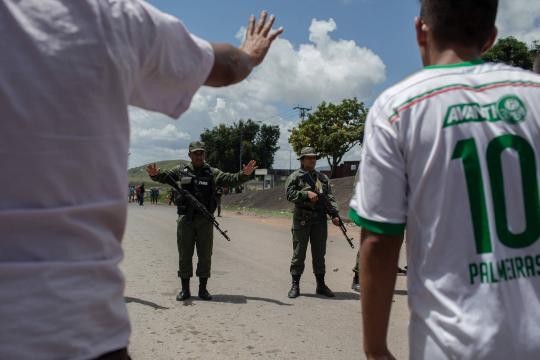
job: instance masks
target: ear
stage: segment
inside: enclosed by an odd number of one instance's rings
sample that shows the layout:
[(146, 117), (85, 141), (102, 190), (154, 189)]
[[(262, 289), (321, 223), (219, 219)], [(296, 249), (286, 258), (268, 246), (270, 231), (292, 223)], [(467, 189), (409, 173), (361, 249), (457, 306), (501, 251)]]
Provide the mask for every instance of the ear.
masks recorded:
[(489, 38), (482, 48), (481, 53), (483, 54), (493, 47), (494, 44), (496, 40), (498, 34), (498, 30), (496, 26), (494, 26), (491, 34)]
[(428, 32), (428, 27), (420, 17), (416, 17), (415, 20), (415, 25), (417, 41), (419, 48), (423, 48), (427, 46)]

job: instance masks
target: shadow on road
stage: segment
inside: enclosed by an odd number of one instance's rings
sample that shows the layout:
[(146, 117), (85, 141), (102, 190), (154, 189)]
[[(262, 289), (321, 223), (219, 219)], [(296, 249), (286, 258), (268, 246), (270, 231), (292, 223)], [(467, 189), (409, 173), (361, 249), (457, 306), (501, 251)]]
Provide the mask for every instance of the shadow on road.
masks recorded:
[(332, 300), (359, 300), (360, 298), (359, 294), (355, 293), (347, 292), (334, 292), (335, 296), (334, 298), (330, 298), (323, 296), (315, 294), (307, 294), (303, 293), (299, 296), (309, 297), (312, 298), (316, 298)]
[(213, 295), (213, 302), (229, 303), (236, 304), (247, 304), (248, 300), (253, 301), (259, 301), (266, 302), (282, 306), (292, 306), (293, 304), (281, 302), (281, 301), (273, 299), (259, 297), (255, 297), (240, 295)]
[(132, 297), (124, 297), (126, 303), (136, 303), (147, 306), (151, 307), (155, 310), (164, 310), (169, 309), (168, 307), (164, 307), (152, 302), (136, 298)]

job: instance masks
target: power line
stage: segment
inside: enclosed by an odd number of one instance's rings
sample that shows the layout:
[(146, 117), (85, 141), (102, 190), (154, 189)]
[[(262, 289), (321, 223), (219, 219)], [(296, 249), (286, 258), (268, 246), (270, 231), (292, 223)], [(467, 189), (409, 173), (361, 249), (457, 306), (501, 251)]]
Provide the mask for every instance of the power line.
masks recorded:
[(307, 117), (308, 112), (312, 110), (312, 109), (310, 106), (309, 108), (300, 106), (301, 105), (296, 105), (298, 106), (293, 107), (293, 110), (298, 110), (300, 118), (303, 120), (301, 121), (305, 120), (306, 115)]

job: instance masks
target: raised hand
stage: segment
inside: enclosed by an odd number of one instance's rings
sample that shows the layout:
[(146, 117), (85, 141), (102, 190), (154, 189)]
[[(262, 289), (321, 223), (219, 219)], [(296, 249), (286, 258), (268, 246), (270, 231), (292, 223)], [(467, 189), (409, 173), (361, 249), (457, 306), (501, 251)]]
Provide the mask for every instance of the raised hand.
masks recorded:
[(240, 48), (250, 56), (255, 66), (259, 65), (264, 59), (273, 41), (285, 30), (281, 27), (276, 30), (271, 31), (275, 20), (275, 16), (271, 15), (267, 23), (266, 21), (268, 16), (266, 11), (262, 11), (258, 22), (256, 23), (255, 15), (250, 17), (245, 39)]
[(158, 175), (160, 172), (160, 167), (159, 169), (155, 163), (153, 164), (151, 164), (146, 167), (146, 172), (147, 170), (148, 175), (152, 177)]
[(257, 167), (256, 164), (257, 164), (255, 160), (251, 160), (247, 165), (244, 165), (243, 169), (243, 173), (248, 176), (251, 176)]

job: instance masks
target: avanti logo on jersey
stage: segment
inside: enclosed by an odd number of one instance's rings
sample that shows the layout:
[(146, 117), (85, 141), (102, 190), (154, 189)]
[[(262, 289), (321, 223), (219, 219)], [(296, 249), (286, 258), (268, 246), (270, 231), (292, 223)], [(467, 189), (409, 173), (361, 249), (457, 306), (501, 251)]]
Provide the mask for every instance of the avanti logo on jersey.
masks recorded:
[(482, 105), (478, 103), (467, 103), (450, 106), (447, 111), (443, 126), (444, 128), (470, 122), (489, 122), (506, 121), (507, 123), (514, 124), (525, 120), (527, 113), (527, 108), (525, 104), (519, 97), (512, 95), (502, 97), (499, 101), (490, 104)]

